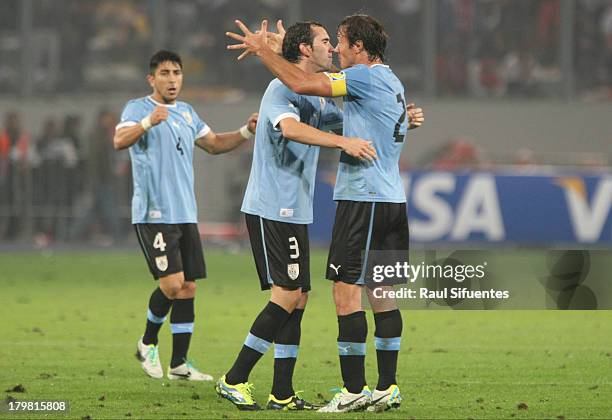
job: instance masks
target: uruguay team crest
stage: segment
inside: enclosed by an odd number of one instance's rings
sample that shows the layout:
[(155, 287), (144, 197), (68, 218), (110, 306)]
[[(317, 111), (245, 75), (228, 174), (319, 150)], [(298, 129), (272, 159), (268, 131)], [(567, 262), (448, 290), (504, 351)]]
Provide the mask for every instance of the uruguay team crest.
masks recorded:
[(155, 258), (155, 262), (158, 269), (163, 272), (164, 271), (166, 271), (168, 267), (168, 260), (166, 255), (162, 255), (164, 256), (157, 257)]
[(193, 122), (193, 121), (192, 117), (190, 113), (186, 111), (184, 111), (181, 113), (184, 118), (187, 122), (188, 124), (192, 124)]
[(288, 264), (287, 269), (288, 275), (291, 280), (295, 280), (298, 278), (299, 274), (299, 264), (297, 263), (293, 263), (295, 264)]
[(345, 80), (346, 78), (346, 76), (344, 72), (339, 72), (337, 73), (326, 73), (328, 77), (331, 81), (338, 81)]

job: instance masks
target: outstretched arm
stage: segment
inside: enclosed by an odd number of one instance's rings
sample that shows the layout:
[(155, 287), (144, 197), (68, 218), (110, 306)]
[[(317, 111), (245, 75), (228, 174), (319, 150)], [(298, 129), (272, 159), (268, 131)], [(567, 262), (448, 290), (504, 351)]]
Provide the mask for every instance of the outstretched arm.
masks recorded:
[(251, 138), (255, 131), (258, 116), (255, 112), (249, 118), (246, 125), (236, 131), (220, 133), (216, 133), (211, 130), (204, 136), (196, 140), (195, 144), (210, 154), (219, 154), (228, 152), (238, 147), (247, 140)]
[(239, 19), (234, 22), (240, 28), (244, 35), (240, 35), (232, 32), (226, 32), (227, 36), (241, 42), (238, 44), (230, 45), (226, 48), (233, 50), (233, 49), (244, 50), (240, 57), (250, 54), (257, 55), (266, 67), (290, 89), (296, 93), (315, 96), (324, 96), (329, 97), (333, 96), (331, 80), (324, 74), (318, 73), (308, 73), (283, 58), (273, 51), (268, 44), (267, 27), (267, 20), (263, 20), (260, 31), (256, 33), (252, 33)]
[(371, 142), (358, 138), (346, 137), (327, 132), (322, 131), (298, 121), (293, 118), (285, 118), (279, 122), (283, 135), (286, 139), (309, 145), (314, 145), (332, 148), (339, 148), (349, 155), (359, 159), (371, 161), (377, 158), (376, 152)]

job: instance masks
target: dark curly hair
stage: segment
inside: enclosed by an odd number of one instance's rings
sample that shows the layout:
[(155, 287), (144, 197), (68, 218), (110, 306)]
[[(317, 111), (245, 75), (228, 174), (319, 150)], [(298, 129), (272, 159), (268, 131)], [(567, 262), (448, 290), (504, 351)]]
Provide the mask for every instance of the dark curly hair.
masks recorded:
[(384, 29), (383, 25), (371, 16), (363, 14), (356, 14), (345, 17), (338, 26), (338, 30), (343, 32), (347, 39), (350, 45), (354, 45), (357, 41), (361, 40), (369, 60), (373, 60), (377, 58), (384, 62), (384, 58), (388, 36)]
[(182, 61), (179, 55), (173, 52), (165, 50), (160, 50), (153, 55), (150, 60), (149, 65), (149, 71), (152, 76), (160, 64), (167, 61), (178, 64), (182, 70)]
[(298, 22), (289, 27), (287, 30), (283, 40), (282, 51), (283, 57), (288, 61), (294, 63), (298, 63), (301, 55), (299, 46), (303, 43), (313, 47), (314, 35), (312, 28), (313, 26), (324, 27), (321, 23), (314, 21), (305, 21), (303, 22)]

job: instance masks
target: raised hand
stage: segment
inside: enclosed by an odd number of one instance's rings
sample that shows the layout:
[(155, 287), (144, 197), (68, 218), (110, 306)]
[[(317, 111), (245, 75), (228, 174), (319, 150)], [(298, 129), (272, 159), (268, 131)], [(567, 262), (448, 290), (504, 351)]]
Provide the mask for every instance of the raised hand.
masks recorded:
[(151, 112), (150, 117), (150, 121), (152, 126), (155, 126), (166, 120), (168, 117), (168, 111), (167, 107), (161, 106), (159, 105)]
[(247, 127), (250, 132), (254, 134), (256, 130), (256, 127), (258, 119), (258, 113), (255, 113), (251, 114), (247, 122)]
[(268, 45), (276, 54), (282, 54), (282, 47), (284, 38), (286, 31), (283, 25), (283, 21), (279, 19), (276, 25), (277, 29), (277, 33), (269, 32), (267, 33)]
[(226, 36), (227, 36), (239, 42), (238, 44), (227, 45), (227, 49), (232, 50), (244, 50), (237, 59), (241, 59), (251, 54), (258, 55), (262, 49), (269, 48), (268, 45), (267, 20), (263, 20), (261, 26), (260, 30), (255, 33), (251, 32), (242, 21), (236, 20), (235, 22), (238, 28), (242, 31), (243, 35), (232, 32), (226, 32)]
[[(267, 32), (267, 38), (268, 46), (278, 55), (282, 54), (282, 47), (284, 38), (286, 31), (283, 25), (282, 20), (279, 19), (276, 24), (277, 28), (277, 33), (271, 32)], [(244, 51), (238, 58), (239, 61), (245, 58), (250, 55), (251, 55), (251, 51)], [(259, 29), (256, 34), (260, 32)]]

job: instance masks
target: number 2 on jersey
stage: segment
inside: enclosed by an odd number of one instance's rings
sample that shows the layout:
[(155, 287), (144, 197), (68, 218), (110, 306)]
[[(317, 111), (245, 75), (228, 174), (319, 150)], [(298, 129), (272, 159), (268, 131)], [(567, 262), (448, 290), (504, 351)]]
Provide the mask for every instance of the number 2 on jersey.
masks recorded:
[(158, 232), (154, 238), (153, 247), (161, 252), (165, 252), (166, 247), (166, 243), (164, 241), (163, 237), (162, 232)]
[(403, 142), (404, 138), (404, 135), (400, 133), (401, 126), (403, 123), (406, 117), (406, 108), (405, 101), (401, 94), (397, 94), (396, 98), (398, 103), (400, 103), (402, 107), (402, 113), (395, 126), (394, 132), (394, 136), (395, 142), (399, 142), (399, 143)]

